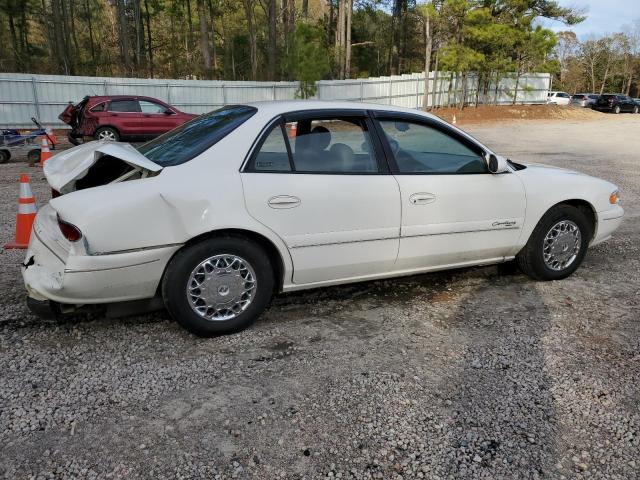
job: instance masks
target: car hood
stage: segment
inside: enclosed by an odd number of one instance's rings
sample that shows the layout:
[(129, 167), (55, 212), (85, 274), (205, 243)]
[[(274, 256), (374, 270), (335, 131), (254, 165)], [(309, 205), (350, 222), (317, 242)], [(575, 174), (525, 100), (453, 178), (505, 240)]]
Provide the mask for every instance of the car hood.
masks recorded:
[(586, 175), (580, 172), (568, 169), (550, 165), (535, 163), (522, 163), (529, 169), (533, 169), (538, 172), (543, 173), (547, 171), (554, 174), (560, 173), (580, 175)]
[(131, 144), (127, 143), (104, 141), (95, 141), (80, 145), (60, 153), (46, 161), (43, 169), (46, 179), (52, 188), (61, 193), (72, 191), (76, 180), (83, 178), (89, 170), (101, 157), (110, 156), (118, 159), (137, 169), (151, 173), (158, 173), (163, 167), (151, 161), (135, 149)]

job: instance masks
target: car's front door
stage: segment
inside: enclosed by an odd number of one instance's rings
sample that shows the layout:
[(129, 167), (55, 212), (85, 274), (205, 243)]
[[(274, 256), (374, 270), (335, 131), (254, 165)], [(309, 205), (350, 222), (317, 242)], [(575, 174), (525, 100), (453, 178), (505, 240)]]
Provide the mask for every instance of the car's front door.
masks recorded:
[(141, 125), (141, 134), (149, 137), (153, 137), (171, 130), (177, 126), (174, 118), (176, 114), (165, 106), (159, 103), (147, 100), (140, 99), (139, 102), (142, 114)]
[(398, 253), (400, 222), (400, 194), (398, 184), (383, 162), (379, 143), (371, 131), (371, 122), (362, 111), (326, 112), (315, 111), (276, 120), (256, 146), (243, 170), (242, 179), (247, 208), (251, 215), (279, 235), (289, 248), (294, 267), (293, 282), (300, 284), (360, 277), (387, 272), (392, 269)]
[(469, 139), (439, 122), (420, 119), (409, 115), (402, 117), (392, 114), (376, 115), (377, 127), (401, 190), (402, 218), (400, 248), (396, 268), (400, 270), (450, 266), (487, 261), (496, 261), (511, 255), (519, 238), (525, 215), (525, 192), (520, 179), (513, 173), (489, 174), (482, 149)]

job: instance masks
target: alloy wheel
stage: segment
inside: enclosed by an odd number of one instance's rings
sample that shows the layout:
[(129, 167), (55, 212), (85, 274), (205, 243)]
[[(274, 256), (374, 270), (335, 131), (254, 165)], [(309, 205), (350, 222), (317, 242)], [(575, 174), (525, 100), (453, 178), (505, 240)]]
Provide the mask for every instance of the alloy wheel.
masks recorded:
[(116, 136), (114, 132), (110, 130), (104, 130), (100, 132), (99, 131), (98, 138), (99, 140), (116, 141)]

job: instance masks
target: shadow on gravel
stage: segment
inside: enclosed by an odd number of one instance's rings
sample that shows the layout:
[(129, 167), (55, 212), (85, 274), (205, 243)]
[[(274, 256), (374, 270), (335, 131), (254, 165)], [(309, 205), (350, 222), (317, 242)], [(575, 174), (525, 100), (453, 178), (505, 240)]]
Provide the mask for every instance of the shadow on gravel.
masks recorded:
[(443, 396), (451, 400), (451, 415), (445, 433), (450, 446), (439, 460), (447, 473), (457, 478), (549, 478), (552, 474), (556, 423), (553, 400), (550, 392), (551, 380), (545, 372), (545, 357), (542, 340), (550, 326), (551, 315), (533, 282), (522, 276), (495, 277), (470, 295), (459, 306), (449, 326), (468, 338), (465, 356), (458, 365), (461, 369), (443, 386)]

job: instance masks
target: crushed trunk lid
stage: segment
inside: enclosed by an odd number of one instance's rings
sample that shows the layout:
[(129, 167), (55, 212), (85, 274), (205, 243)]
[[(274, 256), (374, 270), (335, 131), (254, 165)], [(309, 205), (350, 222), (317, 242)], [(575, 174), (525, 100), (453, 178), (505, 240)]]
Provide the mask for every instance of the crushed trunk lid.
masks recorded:
[(117, 142), (103, 141), (96, 141), (80, 145), (60, 153), (46, 161), (43, 169), (46, 179), (53, 189), (63, 194), (68, 193), (75, 190), (76, 182), (84, 178), (92, 167), (102, 159), (108, 163), (113, 163), (119, 160), (130, 168), (125, 172), (113, 179), (110, 178), (102, 184), (126, 180), (139, 173), (143, 177), (159, 172), (164, 168), (153, 162), (143, 155), (130, 144)]
[(81, 101), (76, 104), (69, 102), (69, 103), (58, 117), (60, 120), (74, 128), (78, 125), (79, 121), (79, 116), (87, 102), (89, 97), (84, 97)]

